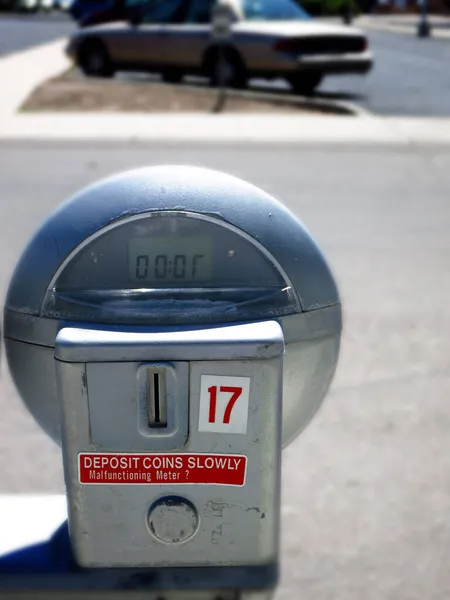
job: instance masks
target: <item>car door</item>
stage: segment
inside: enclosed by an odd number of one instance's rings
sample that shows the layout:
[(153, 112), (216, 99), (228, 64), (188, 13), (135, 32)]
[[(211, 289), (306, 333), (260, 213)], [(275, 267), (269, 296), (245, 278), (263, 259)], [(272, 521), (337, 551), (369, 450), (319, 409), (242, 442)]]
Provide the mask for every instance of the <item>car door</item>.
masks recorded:
[(115, 41), (114, 55), (119, 62), (148, 70), (159, 65), (161, 54), (160, 41), (162, 24), (173, 13), (173, 7), (181, 0), (126, 0), (125, 7), (128, 23), (120, 32)]
[(178, 15), (186, 0), (152, 0), (144, 2), (141, 0), (134, 0), (134, 5), (141, 4), (141, 9), (142, 17), (138, 25), (134, 25), (133, 40), (133, 54), (135, 64), (140, 64), (145, 65), (150, 68), (153, 66), (158, 68), (164, 60), (165, 49), (162, 44), (163, 34), (165, 24), (172, 22)]
[(210, 37), (210, 15), (215, 0), (182, 0), (177, 14), (173, 15), (171, 21), (162, 25), (160, 35), (161, 63), (163, 67), (178, 69), (189, 71), (196, 70), (201, 67), (204, 52), (209, 43)]

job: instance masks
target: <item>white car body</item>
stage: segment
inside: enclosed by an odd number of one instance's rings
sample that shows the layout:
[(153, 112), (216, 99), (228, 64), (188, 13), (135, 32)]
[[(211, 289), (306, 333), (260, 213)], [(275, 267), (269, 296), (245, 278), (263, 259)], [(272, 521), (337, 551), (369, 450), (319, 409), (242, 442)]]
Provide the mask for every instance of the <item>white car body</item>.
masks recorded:
[[(250, 77), (285, 77), (294, 84), (298, 79), (320, 80), (324, 75), (344, 73), (367, 73), (372, 67), (373, 60), (365, 34), (356, 28), (320, 22), (306, 17), (283, 20), (245, 19), (244, 3), (252, 0), (232, 0), (233, 22), (231, 26), (231, 34), (226, 43), (227, 60), (240, 68), (240, 83)], [(87, 74), (91, 74), (83, 63), (90, 45), (95, 41), (108, 58), (110, 70), (146, 70), (183, 75), (193, 73), (204, 73), (213, 77), (213, 64), (217, 54), (217, 41), (213, 38), (210, 23), (196, 22), (194, 12), (185, 23), (115, 23), (84, 28), (72, 37), (67, 50)], [(297, 15), (290, 0), (259, 0), (255, 7), (276, 2), (275, 8), (284, 4)], [(300, 16), (302, 11), (297, 7)]]

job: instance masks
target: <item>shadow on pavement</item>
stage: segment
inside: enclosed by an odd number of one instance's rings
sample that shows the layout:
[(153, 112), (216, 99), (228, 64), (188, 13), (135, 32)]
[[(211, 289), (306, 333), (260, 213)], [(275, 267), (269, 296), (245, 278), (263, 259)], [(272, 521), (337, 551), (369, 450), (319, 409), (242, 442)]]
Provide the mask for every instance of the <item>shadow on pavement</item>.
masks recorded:
[[(294, 95), (288, 84), (282, 80), (269, 81), (261, 80), (251, 80), (247, 91), (276, 94), (282, 96)], [(343, 91), (336, 92), (328, 91), (323, 91), (320, 88), (309, 97), (321, 100), (326, 100), (347, 101), (351, 102), (365, 100), (366, 96), (358, 93)], [(138, 83), (160, 82), (162, 78), (158, 75), (147, 73), (130, 73), (122, 72), (117, 75), (121, 80), (134, 81)], [(184, 85), (195, 86), (201, 88), (210, 86), (208, 82), (205, 78), (197, 77), (186, 77), (180, 85)], [(84, 76), (80, 73), (80, 77)]]

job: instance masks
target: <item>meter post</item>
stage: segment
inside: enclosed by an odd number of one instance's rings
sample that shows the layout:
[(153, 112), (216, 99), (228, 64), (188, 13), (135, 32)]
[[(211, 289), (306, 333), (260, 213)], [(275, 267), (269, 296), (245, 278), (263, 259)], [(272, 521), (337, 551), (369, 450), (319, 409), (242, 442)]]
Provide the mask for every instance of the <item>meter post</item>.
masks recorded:
[(224, 44), (223, 40), (218, 40), (218, 96), (216, 104), (214, 108), (214, 112), (221, 112), (225, 108), (226, 98), (226, 70), (224, 51)]
[(224, 109), (226, 101), (228, 80), (228, 66), (226, 52), (227, 44), (231, 35), (231, 29), (233, 18), (233, 13), (231, 8), (226, 0), (216, 0), (212, 10), (212, 39), (217, 51), (217, 60), (214, 64), (212, 75), (213, 81), (218, 85), (218, 92), (216, 104), (214, 105), (213, 112), (220, 112)]
[(431, 36), (431, 27), (428, 12), (428, 0), (419, 0), (420, 8), (420, 16), (417, 28), (417, 34), (419, 38), (427, 38)]
[(4, 340), (9, 368), (17, 388), (31, 414), (62, 450), (69, 519), (49, 542), (0, 558), (0, 593), (59, 589), (63, 598), (68, 590), (113, 592), (122, 596), (138, 591), (170, 600), (270, 600), (277, 586), (279, 560), (281, 449), (298, 436), (321, 404), (336, 370), (341, 336), (341, 307), (337, 287), (325, 257), (301, 222), (277, 200), (255, 186), (229, 175), (195, 167), (161, 166), (127, 171), (87, 187), (55, 211), (35, 234), (20, 259), (10, 281), (4, 311)]

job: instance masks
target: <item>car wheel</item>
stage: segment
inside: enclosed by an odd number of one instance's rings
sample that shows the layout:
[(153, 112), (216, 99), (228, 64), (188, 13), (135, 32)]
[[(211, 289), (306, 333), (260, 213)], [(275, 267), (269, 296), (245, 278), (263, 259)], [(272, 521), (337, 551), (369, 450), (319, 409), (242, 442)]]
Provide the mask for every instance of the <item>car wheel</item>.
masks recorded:
[(177, 84), (181, 82), (183, 78), (183, 74), (179, 71), (173, 70), (167, 70), (162, 73), (162, 78), (164, 82), (173, 84)]
[(78, 64), (82, 71), (86, 76), (97, 77), (112, 77), (114, 74), (114, 68), (108, 53), (103, 43), (99, 40), (86, 40), (81, 46), (78, 53)]
[(244, 89), (247, 85), (248, 75), (244, 64), (238, 53), (230, 49), (224, 48), (222, 55), (217, 48), (207, 56), (206, 62), (206, 72), (210, 80), (210, 84), (214, 87), (219, 86), (221, 79), (221, 69), (223, 69), (224, 78), (227, 86), (237, 89)]
[(306, 72), (304, 73), (299, 73), (294, 76), (290, 78), (290, 83), (293, 90), (295, 94), (304, 95), (312, 95), (315, 90), (320, 84), (323, 78), (323, 73), (317, 73), (313, 72), (311, 73)]

